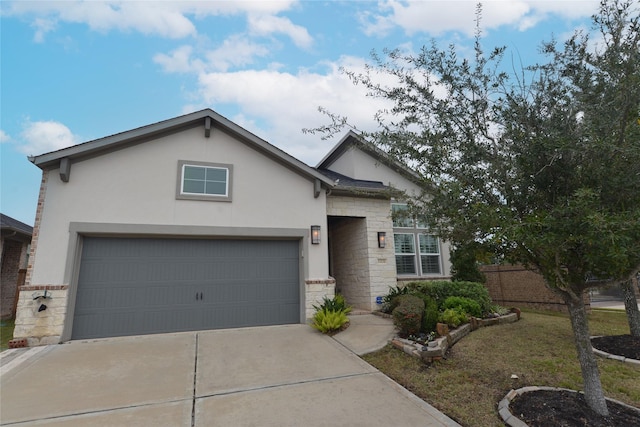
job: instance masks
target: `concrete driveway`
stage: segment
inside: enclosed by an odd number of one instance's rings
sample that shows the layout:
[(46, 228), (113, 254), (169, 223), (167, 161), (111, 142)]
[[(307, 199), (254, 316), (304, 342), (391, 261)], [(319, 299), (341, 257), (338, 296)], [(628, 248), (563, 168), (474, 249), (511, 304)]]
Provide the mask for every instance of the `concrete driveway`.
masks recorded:
[(1, 425), (76, 426), (386, 426), (454, 426), (458, 425), (363, 361), (338, 341), (320, 334), (305, 324), (128, 337), (79, 342), (47, 347), (1, 376), (0, 421)]

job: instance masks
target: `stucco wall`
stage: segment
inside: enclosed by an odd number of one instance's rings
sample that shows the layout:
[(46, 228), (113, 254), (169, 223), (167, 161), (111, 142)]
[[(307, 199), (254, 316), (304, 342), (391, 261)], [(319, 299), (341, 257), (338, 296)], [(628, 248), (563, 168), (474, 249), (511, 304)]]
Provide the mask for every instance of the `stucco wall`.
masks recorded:
[[(47, 186), (36, 256), (33, 262), (32, 284), (65, 284), (65, 267), (69, 238), (69, 223), (77, 222), (271, 228), (308, 228), (313, 224), (321, 225), (326, 242), (326, 201), (323, 191), (318, 198), (313, 198), (313, 183), (234, 139), (224, 132), (214, 129), (210, 138), (205, 138), (201, 126), (186, 131), (73, 164), (69, 182), (65, 183), (58, 179), (56, 170), (51, 171)], [(186, 160), (233, 164), (233, 202), (220, 202), (176, 200), (178, 160)], [(325, 244), (304, 247), (308, 257), (306, 278), (326, 278), (328, 267)]]
[[(15, 337), (28, 337), (30, 345), (53, 342), (65, 335), (65, 321), (69, 321), (69, 306), (74, 290), (73, 277), (78, 267), (80, 238), (72, 229), (75, 224), (95, 224), (106, 229), (123, 226), (133, 233), (140, 224), (140, 233), (146, 233), (149, 225), (174, 231), (178, 227), (213, 227), (219, 230), (241, 230), (244, 236), (251, 236), (254, 229), (260, 237), (276, 237), (286, 234), (287, 230), (309, 230), (311, 225), (321, 225), (321, 245), (311, 245), (308, 235), (304, 236), (301, 252), (302, 287), (305, 298), (301, 309), (309, 316), (308, 299), (317, 297), (318, 293), (333, 294), (333, 282), (328, 276), (326, 197), (324, 191), (314, 199), (314, 181), (264, 155), (228, 134), (214, 127), (209, 138), (204, 137), (204, 128), (200, 126), (72, 164), (69, 182), (63, 183), (56, 168), (44, 173), (34, 232), (33, 252), (25, 286), (20, 295)], [(232, 202), (177, 200), (178, 160), (229, 164), (233, 165)], [(46, 311), (37, 312), (38, 304), (30, 296), (35, 289), (46, 289), (55, 291)]]
[[(403, 191), (410, 197), (418, 196), (422, 193), (420, 187), (387, 166), (381, 163), (370, 155), (354, 146), (346, 151), (329, 166), (330, 169), (356, 179), (366, 180), (379, 181), (396, 189)], [(449, 242), (440, 240), (440, 250), (441, 256), (442, 274), (439, 276), (430, 275), (426, 278), (435, 278), (450, 277), (451, 264), (450, 261), (450, 246)], [(391, 232), (386, 235), (390, 236), (388, 243), (393, 248), (393, 233)], [(417, 277), (404, 277), (399, 281), (411, 280), (415, 280)]]
[(331, 164), (330, 169), (356, 179), (378, 181), (397, 189), (404, 191), (410, 196), (418, 196), (420, 193), (420, 188), (415, 184), (387, 166), (381, 163), (366, 153), (355, 147), (353, 147), (344, 152), (338, 159)]

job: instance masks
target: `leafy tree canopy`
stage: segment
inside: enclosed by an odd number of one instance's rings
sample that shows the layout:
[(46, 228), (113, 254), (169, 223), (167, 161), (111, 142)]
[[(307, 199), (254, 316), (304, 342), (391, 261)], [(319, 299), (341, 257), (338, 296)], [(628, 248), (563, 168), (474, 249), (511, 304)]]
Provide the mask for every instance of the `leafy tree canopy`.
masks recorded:
[[(345, 71), (355, 84), (366, 86), (371, 96), (387, 99), (393, 107), (377, 114), (378, 131), (363, 135), (394, 157), (412, 166), (423, 179), (424, 195), (412, 201), (415, 209), (427, 211), (431, 227), (444, 237), (454, 242), (478, 241), (492, 246), (496, 253), (539, 270), (549, 287), (561, 295), (568, 307), (583, 376), (585, 397), (591, 409), (604, 416), (608, 413), (589, 337), (583, 293), (590, 287), (622, 283), (640, 271), (640, 11), (637, 0), (602, 0), (599, 13), (592, 18), (597, 37), (579, 31), (562, 45), (554, 40), (541, 45), (548, 62), (508, 73), (504, 64), (505, 47), (484, 52), (478, 29), (473, 59), (460, 57), (453, 45), (443, 51), (434, 42), (415, 55), (387, 49), (380, 55), (372, 53), (373, 64), (362, 74)], [(333, 123), (313, 131), (330, 133), (350, 125), (347, 119), (325, 111)], [(377, 82), (378, 73), (394, 79), (395, 85), (384, 85)]]
[[(637, 6), (629, 2), (602, 2), (600, 14), (594, 17), (594, 25), (601, 35), (594, 42), (587, 33), (578, 32), (562, 45), (553, 40), (540, 46), (550, 61), (515, 72), (506, 72), (504, 63), (505, 47), (484, 52), (478, 29), (473, 59), (461, 58), (453, 45), (442, 51), (434, 42), (415, 55), (387, 49), (382, 55), (372, 52), (373, 63), (363, 75), (345, 71), (355, 84), (367, 86), (370, 96), (391, 100), (393, 107), (376, 115), (379, 131), (362, 135), (414, 169), (423, 177), (424, 196), (413, 201), (414, 205), (427, 212), (433, 229), (452, 241), (478, 240), (489, 245), (508, 260), (523, 263), (539, 270), (552, 288), (576, 297), (589, 287), (622, 282), (640, 269), (640, 38)], [(316, 131), (333, 132), (349, 125), (348, 119), (326, 112), (334, 123)], [(395, 78), (397, 85), (387, 87), (376, 82), (376, 76), (381, 73)]]

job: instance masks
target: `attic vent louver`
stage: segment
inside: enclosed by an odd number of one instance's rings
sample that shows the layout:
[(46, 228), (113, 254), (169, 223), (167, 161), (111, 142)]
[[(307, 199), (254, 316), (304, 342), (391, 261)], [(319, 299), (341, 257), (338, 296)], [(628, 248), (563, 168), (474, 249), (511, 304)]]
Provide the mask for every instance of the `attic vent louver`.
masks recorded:
[(211, 117), (206, 117), (205, 120), (205, 137), (208, 138), (210, 137), (211, 129)]
[(68, 182), (70, 177), (71, 162), (69, 158), (65, 157), (60, 160), (60, 179), (64, 182)]

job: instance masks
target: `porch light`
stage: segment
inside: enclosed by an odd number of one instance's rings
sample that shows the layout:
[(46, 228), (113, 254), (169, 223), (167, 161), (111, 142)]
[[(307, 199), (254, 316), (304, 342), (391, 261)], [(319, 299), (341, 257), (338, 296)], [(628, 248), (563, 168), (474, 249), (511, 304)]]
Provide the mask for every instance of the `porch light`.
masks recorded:
[(386, 246), (386, 232), (379, 232), (377, 233), (378, 241), (378, 247), (381, 248), (385, 248)]
[(311, 243), (314, 244), (320, 244), (320, 225), (312, 225), (311, 228)]

